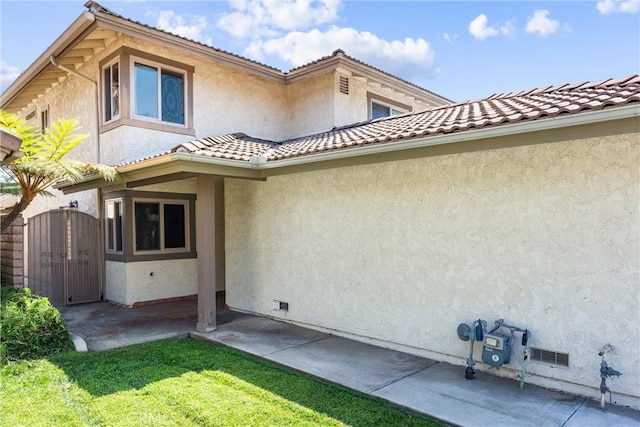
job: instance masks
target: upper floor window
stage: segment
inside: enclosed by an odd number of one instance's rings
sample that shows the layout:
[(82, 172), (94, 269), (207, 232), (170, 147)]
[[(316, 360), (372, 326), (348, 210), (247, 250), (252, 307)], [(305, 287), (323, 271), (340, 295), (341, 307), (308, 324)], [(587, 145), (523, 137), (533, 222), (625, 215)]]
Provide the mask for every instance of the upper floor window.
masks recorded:
[(377, 101), (371, 100), (371, 119), (375, 119), (385, 117), (402, 114), (408, 111), (407, 110), (399, 107)]
[(152, 64), (134, 61), (133, 66), (134, 72), (133, 86), (134, 86), (132, 99), (134, 116), (158, 120), (165, 122), (180, 124), (185, 124), (185, 78), (184, 73), (178, 71), (166, 69)]
[(188, 135), (194, 135), (193, 122), (193, 86), (194, 66), (155, 55), (126, 46), (122, 46), (100, 61), (101, 121), (100, 132), (106, 132), (122, 125)]
[(103, 68), (104, 102), (104, 121), (107, 122), (111, 120), (119, 118), (120, 114), (120, 82), (119, 63), (115, 62)]

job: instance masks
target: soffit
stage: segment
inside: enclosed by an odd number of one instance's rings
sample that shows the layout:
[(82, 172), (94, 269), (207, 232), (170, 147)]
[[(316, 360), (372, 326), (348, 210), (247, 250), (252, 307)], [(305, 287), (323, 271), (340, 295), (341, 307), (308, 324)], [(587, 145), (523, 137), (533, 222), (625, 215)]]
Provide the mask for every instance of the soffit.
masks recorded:
[(452, 103), (452, 101), (444, 97), (384, 71), (374, 67), (348, 55), (339, 48), (330, 55), (293, 69), (284, 75), (287, 84), (316, 75), (332, 71), (364, 80), (369, 85), (389, 89), (394, 92), (425, 103), (431, 106), (438, 106)]
[(85, 12), (76, 23), (75, 31), (67, 35), (66, 40), (61, 40), (66, 35), (62, 36), (42, 54), (40, 58), (11, 85), (3, 95), (2, 108), (10, 112), (16, 113), (25, 108), (39, 97), (43, 96), (45, 92), (65, 80), (68, 75), (67, 72), (53, 65), (50, 60), (51, 56), (59, 64), (69, 69), (76, 71), (118, 37), (118, 32), (97, 26), (91, 14)]

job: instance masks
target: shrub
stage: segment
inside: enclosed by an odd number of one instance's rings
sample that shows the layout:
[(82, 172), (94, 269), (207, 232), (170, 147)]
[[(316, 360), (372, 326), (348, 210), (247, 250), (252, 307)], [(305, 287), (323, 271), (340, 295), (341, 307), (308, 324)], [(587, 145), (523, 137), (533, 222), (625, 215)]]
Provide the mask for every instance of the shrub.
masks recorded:
[(3, 365), (8, 361), (45, 357), (63, 351), (72, 350), (74, 347), (67, 326), (58, 310), (52, 306), (47, 298), (35, 295), (27, 288), (20, 290), (16, 290), (8, 286), (2, 286), (0, 309), (0, 361)]

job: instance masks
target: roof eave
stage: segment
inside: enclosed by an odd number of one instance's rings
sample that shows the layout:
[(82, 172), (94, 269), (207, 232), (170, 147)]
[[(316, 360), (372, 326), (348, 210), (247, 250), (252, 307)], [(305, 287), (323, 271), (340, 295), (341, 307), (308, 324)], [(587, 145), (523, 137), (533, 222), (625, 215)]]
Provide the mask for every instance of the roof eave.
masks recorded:
[(222, 159), (184, 153), (169, 153), (134, 163), (116, 167), (121, 179), (115, 182), (105, 180), (99, 175), (91, 175), (75, 182), (67, 181), (58, 183), (53, 187), (60, 190), (65, 194), (70, 194), (93, 189), (108, 187), (120, 184), (130, 188), (134, 183), (169, 175), (202, 174), (248, 179), (263, 179), (258, 166), (245, 161)]
[(0, 108), (6, 109), (6, 107), (14, 99), (40, 74), (51, 65), (50, 60), (51, 56), (56, 57), (68, 49), (95, 21), (95, 17), (92, 13), (84, 11), (45, 51), (4, 91), (0, 97)]
[[(409, 140), (335, 151), (266, 162), (247, 161), (222, 159), (187, 153), (170, 153), (117, 168), (125, 183), (145, 180), (175, 174), (206, 174), (246, 179), (265, 179), (270, 176), (285, 174), (295, 166), (304, 166), (314, 169), (313, 164), (324, 164), (345, 159), (403, 151), (433, 146), (476, 141), (558, 129), (640, 117), (640, 105), (635, 104), (627, 106), (544, 119), (508, 125), (471, 130), (441, 135), (413, 138)], [(62, 183), (55, 186), (66, 194), (112, 185), (112, 182), (104, 181), (100, 176), (92, 176), (75, 183), (68, 182)]]
[(348, 57), (343, 55), (335, 55), (291, 71), (285, 75), (285, 82), (289, 84), (299, 80), (324, 73), (334, 71), (339, 68), (347, 70), (358, 76), (368, 77), (382, 84), (396, 89), (416, 98), (438, 106), (452, 103), (452, 101), (437, 95), (427, 90), (407, 82)]
[(280, 71), (262, 64), (245, 59), (182, 37), (171, 33), (165, 32), (106, 13), (102, 12), (96, 12), (95, 17), (97, 24), (101, 27), (113, 30), (126, 35), (142, 39), (150, 42), (157, 43), (188, 53), (212, 60), (243, 71), (258, 75), (265, 78), (282, 82), (284, 81), (284, 74)]
[(338, 150), (287, 159), (271, 161), (259, 165), (265, 177), (274, 174), (279, 169), (311, 163), (323, 162), (376, 154), (419, 148), (480, 140), (569, 127), (640, 117), (640, 105), (635, 104), (627, 106), (577, 114), (550, 118), (501, 126), (478, 129), (433, 136), (413, 138), (406, 141), (398, 141), (342, 150)]

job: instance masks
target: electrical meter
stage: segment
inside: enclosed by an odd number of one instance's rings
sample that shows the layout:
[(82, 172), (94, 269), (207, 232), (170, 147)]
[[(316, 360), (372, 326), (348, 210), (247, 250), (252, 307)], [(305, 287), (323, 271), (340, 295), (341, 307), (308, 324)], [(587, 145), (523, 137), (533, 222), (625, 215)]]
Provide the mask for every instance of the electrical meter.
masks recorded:
[(511, 343), (509, 336), (494, 332), (490, 334), (485, 334), (483, 344), (482, 360), (486, 363), (498, 367), (504, 364), (508, 364), (510, 360)]

